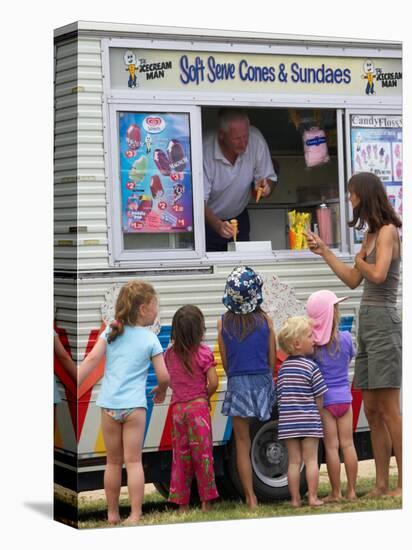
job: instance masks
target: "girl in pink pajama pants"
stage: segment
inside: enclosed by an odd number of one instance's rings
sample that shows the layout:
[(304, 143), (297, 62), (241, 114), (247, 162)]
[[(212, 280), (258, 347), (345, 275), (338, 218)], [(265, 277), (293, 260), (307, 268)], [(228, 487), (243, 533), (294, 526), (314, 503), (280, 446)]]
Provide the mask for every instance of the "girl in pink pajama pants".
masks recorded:
[(210, 414), (208, 403), (203, 399), (197, 399), (186, 403), (176, 403), (173, 408), (172, 422), (173, 426), (172, 436), (173, 456), (172, 474), (170, 488), (170, 500), (181, 505), (188, 505), (190, 497), (190, 492), (193, 476), (196, 477), (200, 499), (202, 503), (218, 497), (216, 488), (213, 464), (213, 445)]
[(213, 459), (213, 443), (209, 405), (210, 398), (217, 389), (218, 383), (213, 354), (207, 345), (202, 344), (205, 327), (203, 314), (197, 306), (188, 305), (182, 307), (175, 313), (172, 323), (172, 344), (165, 353), (165, 361), (170, 377), (170, 384), (172, 388), (172, 438), (173, 456), (169, 500), (179, 505), (181, 511), (185, 511), (189, 505), (191, 484), (194, 476), (196, 479), (202, 508), (204, 512), (210, 509), (210, 501), (218, 497), (215, 481)]

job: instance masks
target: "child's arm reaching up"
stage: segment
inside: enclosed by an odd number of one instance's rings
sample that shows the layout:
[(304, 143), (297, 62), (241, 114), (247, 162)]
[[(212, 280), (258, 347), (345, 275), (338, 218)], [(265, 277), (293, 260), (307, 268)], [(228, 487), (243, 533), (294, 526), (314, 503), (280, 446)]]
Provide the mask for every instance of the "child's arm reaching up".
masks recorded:
[(154, 396), (154, 403), (163, 403), (166, 395), (166, 391), (168, 387), (170, 382), (170, 378), (164, 361), (163, 353), (160, 353), (152, 357), (152, 363), (157, 377), (158, 385), (153, 388), (151, 392)]
[(90, 352), (80, 365), (78, 371), (78, 387), (80, 387), (85, 380), (98, 364), (106, 352), (106, 340), (103, 338), (98, 338), (98, 340)]

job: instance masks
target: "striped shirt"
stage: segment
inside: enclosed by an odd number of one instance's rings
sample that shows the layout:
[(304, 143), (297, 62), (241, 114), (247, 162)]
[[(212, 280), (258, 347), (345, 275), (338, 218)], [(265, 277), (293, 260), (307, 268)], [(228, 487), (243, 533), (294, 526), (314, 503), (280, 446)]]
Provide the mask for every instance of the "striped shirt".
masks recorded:
[(282, 439), (302, 437), (313, 437), (322, 438), (323, 433), (320, 415), (315, 399), (327, 392), (327, 387), (317, 364), (311, 359), (301, 356), (289, 356), (281, 366), (277, 381), (277, 394), (279, 414), (278, 433), (278, 439)]

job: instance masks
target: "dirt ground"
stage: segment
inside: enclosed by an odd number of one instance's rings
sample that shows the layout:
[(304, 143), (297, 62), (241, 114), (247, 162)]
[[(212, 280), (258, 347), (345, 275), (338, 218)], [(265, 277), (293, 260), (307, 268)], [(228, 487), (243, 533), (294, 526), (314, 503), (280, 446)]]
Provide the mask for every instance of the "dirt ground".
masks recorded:
[[(375, 473), (374, 464), (373, 460), (359, 461), (358, 476), (361, 478), (367, 478), (374, 477)], [(98, 490), (79, 493), (79, 497), (83, 497), (88, 500), (100, 499), (105, 498), (103, 490)], [(326, 465), (323, 464), (320, 469), (320, 482), (326, 482), (328, 479)], [(397, 471), (395, 458), (392, 457), (390, 465), (390, 475), (396, 475)], [(150, 484), (145, 484), (145, 495), (156, 492), (154, 485)], [(342, 463), (341, 472), (341, 478), (343, 482), (346, 481), (345, 469)], [(121, 490), (121, 495), (127, 496), (127, 487), (123, 487)]]

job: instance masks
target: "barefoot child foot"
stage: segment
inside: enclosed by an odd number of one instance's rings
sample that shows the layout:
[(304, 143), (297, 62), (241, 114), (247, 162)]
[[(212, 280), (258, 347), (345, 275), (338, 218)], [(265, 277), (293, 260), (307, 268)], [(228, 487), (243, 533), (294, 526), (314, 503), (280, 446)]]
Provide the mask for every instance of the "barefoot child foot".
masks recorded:
[(258, 506), (258, 502), (256, 496), (253, 496), (249, 498), (246, 498), (246, 505), (247, 505), (249, 509), (256, 509)]
[(117, 514), (108, 514), (108, 524), (111, 525), (116, 525), (120, 523), (120, 516)]
[(335, 495), (331, 494), (322, 499), (324, 503), (336, 503), (341, 501), (342, 499), (342, 495)]
[(388, 494), (388, 490), (386, 489), (376, 487), (364, 495), (365, 498), (377, 498), (385, 496)]
[(318, 507), (323, 505), (324, 503), (322, 499), (321, 501), (318, 497), (314, 498), (308, 499), (308, 505), (312, 507)]
[(140, 520), (140, 516), (130, 516), (122, 522), (122, 525), (125, 526), (133, 526), (138, 525)]
[(209, 501), (205, 501), (201, 503), (201, 508), (202, 512), (207, 512), (211, 511), (212, 507), (211, 502)]

